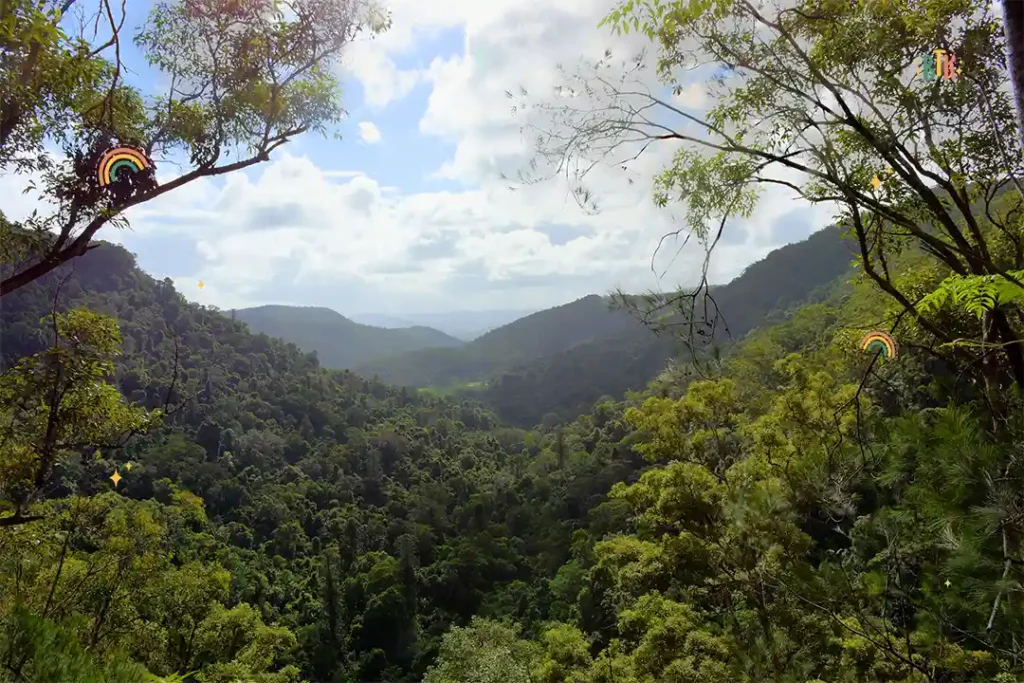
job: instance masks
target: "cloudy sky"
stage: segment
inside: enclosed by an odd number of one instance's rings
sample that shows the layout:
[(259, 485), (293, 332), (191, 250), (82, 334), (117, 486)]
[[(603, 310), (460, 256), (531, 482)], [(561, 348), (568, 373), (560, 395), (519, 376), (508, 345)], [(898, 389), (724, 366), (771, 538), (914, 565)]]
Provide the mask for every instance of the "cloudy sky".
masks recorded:
[[(308, 135), (278, 149), (270, 161), (243, 172), (191, 184), (130, 212), (130, 230), (105, 229), (99, 236), (120, 243), (137, 255), (140, 266), (158, 278), (171, 277), (187, 298), (226, 309), (270, 303), (328, 306), (344, 314), (542, 308), (620, 287), (630, 290), (663, 289), (692, 280), (702, 253), (687, 246), (661, 278), (652, 271), (651, 257), (661, 235), (682, 225), (680, 211), (656, 209), (651, 200), (649, 180), (671, 155), (671, 149), (655, 149), (624, 172), (615, 167), (596, 169), (590, 182), (602, 209), (594, 215), (580, 210), (563, 178), (514, 188), (500, 177), (524, 168), (534, 155), (531, 138), (521, 133), (522, 115), (514, 116), (504, 91), (522, 88), (538, 98), (554, 91), (560, 64), (570, 66), (609, 49), (624, 55), (636, 49), (597, 25), (613, 4), (607, 0), (443, 0), (388, 0), (394, 23), (387, 35), (353, 44), (343, 59), (343, 97), (349, 118), (340, 128), (341, 140)], [(732, 223), (712, 265), (713, 280), (725, 282), (778, 246), (803, 239), (826, 223), (829, 212), (809, 208), (784, 191), (767, 195), (751, 220)], [(9, 216), (17, 219), (33, 206), (16, 178), (0, 178), (0, 200)], [(677, 103), (698, 112), (710, 103), (701, 82), (693, 80)], [(677, 249), (667, 246), (655, 269), (660, 275)], [(141, 85), (156, 76), (136, 70), (134, 77)], [(159, 171), (163, 180), (176, 174), (168, 165)], [(146, 2), (132, 3), (132, 11), (144, 13)]]

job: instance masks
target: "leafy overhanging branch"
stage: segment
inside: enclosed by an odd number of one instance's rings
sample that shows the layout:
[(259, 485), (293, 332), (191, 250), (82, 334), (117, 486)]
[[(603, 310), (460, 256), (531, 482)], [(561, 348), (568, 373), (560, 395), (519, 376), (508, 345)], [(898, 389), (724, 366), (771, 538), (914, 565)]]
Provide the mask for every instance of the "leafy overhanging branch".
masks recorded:
[[(626, 164), (656, 144), (682, 145), (655, 184), (655, 202), (660, 206), (682, 204), (687, 210), (687, 231), (708, 248), (718, 240), (709, 225), (749, 216), (762, 187), (786, 186), (806, 201), (836, 206), (836, 223), (848, 226), (859, 244), (863, 271), (941, 342), (949, 340), (894, 282), (888, 269), (891, 258), (908, 248), (922, 248), (952, 273), (964, 276), (997, 276), (1020, 289), (1023, 197), (1010, 193), (1024, 170), (1024, 155), (1019, 148), (1007, 149), (1003, 140), (1016, 138), (1016, 119), (1003, 87), (1006, 77), (1002, 31), (985, 2), (959, 0), (948, 2), (839, 3), (807, 0), (787, 9), (749, 0), (627, 0), (604, 21), (619, 33), (641, 32), (660, 50), (656, 72), (663, 88), (680, 91), (679, 72), (695, 61), (719, 66), (723, 74), (711, 82), (721, 90), (718, 104), (702, 117), (663, 97), (644, 75), (644, 57), (622, 61), (616, 79), (610, 54), (568, 80), (567, 96), (531, 107), (546, 118), (546, 126), (529, 120), (523, 128), (538, 134), (539, 158), (555, 169), (549, 176), (526, 178), (531, 183), (558, 174), (578, 188), (599, 162)], [(923, 84), (913, 76), (913, 61), (938, 45), (953, 46), (965, 69), (960, 82)], [(993, 311), (988, 341), (1001, 343), (1012, 382), (1024, 385), (1024, 357), (1015, 341), (1020, 336), (1013, 314), (1001, 309)], [(1012, 262), (992, 247), (1001, 240), (1017, 245)], [(997, 217), (989, 209), (996, 196), (1011, 208)], [(707, 288), (703, 285), (670, 301), (690, 301)], [(592, 200), (590, 193), (576, 188), (574, 196)], [(859, 54), (855, 70), (850, 66), (850, 54)], [(693, 304), (679, 315), (693, 318)], [(519, 103), (516, 111), (530, 111), (530, 104)]]
[[(68, 161), (60, 165), (47, 160), (42, 188), (58, 209), (52, 216), (31, 218), (25, 225), (40, 234), (44, 248), (32, 260), (19, 263), (0, 283), (0, 296), (16, 290), (86, 251), (97, 232), (108, 223), (124, 225), (124, 212), (200, 178), (227, 174), (267, 160), (278, 147), (308, 130), (323, 133), (344, 116), (333, 66), (342, 49), (365, 31), (374, 34), (387, 29), (391, 20), (369, 0), (245, 0), (231, 4), (198, 0), (191, 2), (160, 2), (135, 39), (150, 63), (170, 78), (169, 93), (146, 103), (138, 92), (119, 84), (120, 54), (118, 35), (122, 27), (108, 10), (119, 68), (93, 80), (110, 84), (97, 112), (95, 95), (89, 104), (68, 103), (62, 110), (72, 121), (64, 146)], [(193, 168), (160, 186), (144, 188), (127, 197), (111, 196), (98, 186), (89, 159), (110, 143), (141, 144), (151, 156), (187, 153)], [(68, 40), (53, 26), (53, 44), (59, 47)], [(234, 162), (221, 160), (234, 150), (242, 150)], [(98, 54), (89, 56), (89, 64), (103, 65)], [(46, 133), (54, 126), (42, 125)]]

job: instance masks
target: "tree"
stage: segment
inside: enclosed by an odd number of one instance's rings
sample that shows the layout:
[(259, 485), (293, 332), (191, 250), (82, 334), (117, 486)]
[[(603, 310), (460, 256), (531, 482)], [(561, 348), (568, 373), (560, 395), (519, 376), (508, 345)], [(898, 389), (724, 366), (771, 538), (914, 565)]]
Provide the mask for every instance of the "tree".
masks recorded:
[[(653, 147), (672, 145), (673, 159), (655, 181), (654, 201), (660, 206), (681, 203), (687, 211), (685, 232), (705, 247), (709, 258), (732, 217), (750, 217), (765, 186), (783, 186), (809, 202), (828, 204), (857, 241), (861, 271), (898, 305), (898, 320), (911, 320), (931, 338), (930, 347), (954, 342), (958, 336), (916, 307), (914, 291), (890, 268), (895, 257), (906, 248), (921, 249), (935, 260), (942, 274), (1001, 278), (1019, 288), (1023, 283), (1014, 274), (1024, 263), (1024, 201), (1019, 180), (1024, 169), (1024, 149), (1012, 142), (1018, 128), (1006, 83), (1004, 36), (986, 0), (854, 2), (834, 0), (804, 0), (782, 9), (761, 0), (625, 0), (603, 22), (619, 33), (638, 31), (657, 46), (656, 83), (644, 55), (617, 63), (611, 54), (569, 77), (556, 104), (517, 102), (517, 110), (542, 114), (525, 125), (539, 134), (541, 161), (568, 177), (582, 206), (597, 208), (583, 181), (600, 160), (624, 165)], [(977, 336), (999, 353), (986, 371), (1002, 384), (1024, 385), (1024, 354), (1018, 310), (994, 307)], [(711, 337), (701, 325), (717, 317), (705, 271), (695, 290), (650, 297), (640, 311), (655, 323), (664, 314), (688, 322), (692, 344)], [(696, 68), (711, 76), (708, 87), (717, 102), (704, 116), (692, 112), (671, 97), (683, 91), (682, 73)], [(972, 366), (980, 354), (958, 348), (955, 355)], [(932, 77), (936, 59), (943, 73)]]
[(161, 418), (161, 411), (148, 412), (126, 402), (117, 389), (105, 381), (113, 372), (113, 358), (119, 353), (120, 335), (115, 321), (105, 316), (78, 309), (52, 316), (54, 340), (51, 349), (26, 359), (0, 376), (0, 507), (11, 514), (0, 518), (0, 527), (20, 524), (38, 518), (27, 514), (29, 507), (49, 483), (55, 469), (60, 462), (83, 450), (118, 444), (125, 435), (142, 430)]
[(112, 45), (102, 45), (94, 50), (84, 38), (69, 37), (59, 24), (75, 0), (63, 1), (59, 5), (23, 0), (10, 0), (1, 7), (0, 52), (0, 154), (0, 168), (14, 167), (20, 170), (35, 170), (43, 167), (47, 160), (41, 156), (46, 136), (53, 135), (64, 141), (63, 119), (71, 112), (84, 111), (103, 98), (103, 85), (113, 80), (112, 65), (100, 57)]
[(151, 674), (207, 681), (259, 681), (263, 683), (284, 683), (295, 680), (295, 666), (281, 665), (296, 639), (286, 628), (265, 625), (256, 610), (244, 602), (229, 608), (221, 603), (227, 597), (230, 574), (217, 564), (181, 559), (189, 554), (189, 545), (208, 528), (200, 500), (188, 493), (176, 492), (172, 506), (134, 500), (112, 493), (45, 502), (49, 515), (37, 525), (5, 529), (0, 537), (0, 565), (0, 657), (6, 665), (0, 680), (45, 681), (49, 680), (148, 681)]
[(1024, 3), (1016, 2), (1012, 0), (1003, 0), (1002, 7), (1004, 22), (1004, 31), (1006, 36), (1008, 65), (1014, 90), (1021, 140), (1021, 144), (1024, 145)]
[[(236, 0), (166, 0), (158, 2), (134, 39), (150, 65), (159, 70), (169, 83), (166, 93), (151, 99), (124, 83), (121, 44), (125, 13), (117, 20), (108, 0), (100, 0), (99, 13), (109, 25), (110, 39), (94, 48), (83, 36), (69, 36), (67, 13), (76, 0), (64, 0), (60, 6), (17, 0), (0, 8), (0, 46), (4, 47), (0, 91), (0, 172), (33, 171), (41, 175), (42, 196), (57, 208), (51, 215), (32, 217), (24, 223), (34, 238), (31, 252), (16, 260), (0, 282), (0, 297), (30, 282), (89, 249), (94, 235), (106, 224), (125, 225), (124, 211), (200, 178), (221, 175), (268, 160), (271, 153), (292, 138), (308, 131), (324, 132), (343, 115), (333, 67), (342, 49), (362, 32), (377, 33), (387, 28), (390, 19), (364, 0)], [(158, 185), (153, 165), (135, 175), (122, 173), (108, 188), (100, 187), (96, 167), (106, 149), (115, 144), (137, 146), (149, 159), (186, 156), (191, 170)], [(43, 144), (51, 139), (61, 143), (67, 158), (59, 163), (45, 155)], [(226, 160), (233, 150), (242, 150), (234, 161)], [(7, 227), (0, 239), (11, 239)]]
[(533, 644), (519, 639), (517, 630), (509, 625), (475, 617), (471, 624), (466, 628), (454, 627), (444, 636), (437, 664), (428, 671), (424, 679), (425, 683), (528, 683), (531, 679), (530, 670), (537, 660), (537, 649)]

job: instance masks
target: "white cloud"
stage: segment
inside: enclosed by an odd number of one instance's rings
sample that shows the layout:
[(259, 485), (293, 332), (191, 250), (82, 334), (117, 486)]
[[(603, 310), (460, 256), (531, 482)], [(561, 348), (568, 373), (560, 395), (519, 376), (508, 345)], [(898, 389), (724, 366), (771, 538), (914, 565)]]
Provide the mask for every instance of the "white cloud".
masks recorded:
[(47, 215), (53, 209), (51, 205), (40, 202), (41, 193), (37, 191), (25, 191), (33, 181), (41, 185), (42, 177), (36, 174), (31, 175), (15, 174), (4, 175), (0, 174), (0, 211), (10, 220), (24, 220), (37, 208), (41, 216)]
[(368, 144), (374, 144), (381, 141), (382, 137), (381, 133), (378, 127), (372, 122), (363, 121), (359, 123), (359, 130), (361, 139)]
[[(282, 155), (251, 176), (235, 173), (218, 186), (200, 186), (171, 202), (172, 193), (130, 213), (133, 231), (128, 235), (110, 230), (103, 238), (130, 243), (133, 235), (179, 236), (195, 243), (202, 262), (196, 273), (154, 273), (172, 277), (194, 299), (227, 308), (269, 303), (318, 303), (350, 312), (360, 307), (395, 311), (549, 306), (618, 286), (637, 291), (657, 285), (650, 262), (660, 236), (672, 226), (641, 190), (611, 194), (603, 212), (585, 214), (558, 184), (542, 184), (513, 191), (494, 182), (476, 190), (408, 194), (389, 192), (370, 177), (321, 170), (306, 158)], [(729, 278), (778, 244), (757, 237), (758, 226), (770, 226), (795, 206), (781, 194), (766, 200), (756, 222), (735, 226), (753, 235), (745, 242), (720, 245), (711, 273), (716, 282)], [(677, 280), (697, 272), (702, 253), (690, 251), (681, 254), (671, 271)], [(576, 239), (554, 241), (547, 234), (552, 225), (572, 226)], [(676, 249), (669, 241), (656, 262), (659, 271), (668, 265)]]
[(697, 82), (683, 87), (674, 97), (677, 104), (689, 109), (702, 110), (706, 109), (711, 103), (711, 97), (705, 83)]
[[(675, 151), (670, 145), (655, 148), (626, 167), (599, 166), (586, 179), (602, 210), (594, 215), (582, 212), (563, 178), (511, 188), (501, 174), (514, 177), (534, 156), (533, 140), (522, 132), (524, 116), (513, 116), (505, 93), (523, 88), (534, 97), (551, 94), (560, 80), (557, 64), (575, 65), (582, 56), (597, 58), (608, 48), (624, 58), (644, 45), (639, 37), (616, 38), (596, 25), (615, 4), (610, 0), (490, 0), (451, 0), (443, 3), (391, 0), (394, 29), (375, 40), (358, 41), (346, 54), (345, 69), (362, 84), (366, 106), (379, 109), (405, 96), (419, 83), (430, 89), (418, 133), (450, 142), (454, 151), (433, 175), (460, 182), (466, 190), (418, 193), (387, 187), (360, 170), (318, 168), (305, 158), (276, 154), (273, 161), (217, 181), (198, 181), (130, 212), (134, 235), (144, 238), (158, 231), (191, 239), (202, 263), (196, 272), (156, 272), (157, 277), (172, 276), (192, 298), (226, 307), (271, 303), (319, 303), (347, 311), (371, 309), (383, 311), (545, 307), (618, 286), (634, 291), (694, 280), (704, 254), (688, 246), (660, 283), (650, 263), (661, 236), (681, 226), (679, 209), (659, 210), (651, 202), (650, 181)], [(713, 282), (725, 282), (781, 243), (776, 223), (805, 206), (781, 187), (766, 193), (752, 221), (736, 221), (727, 228), (737, 237), (719, 245), (710, 273)], [(423, 52), (422, 46), (453, 27), (464, 31), (462, 54), (434, 56)], [(688, 83), (675, 100), (684, 107), (701, 110), (711, 103), (702, 83)], [(658, 274), (672, 262), (677, 245), (669, 241), (653, 264)], [(362, 140), (371, 144), (381, 138), (376, 125), (366, 119), (358, 125)], [(571, 226), (580, 235), (570, 241), (548, 238), (550, 226)], [(820, 228), (830, 218), (827, 209), (808, 210), (807, 221)], [(129, 240), (132, 236), (104, 230), (103, 238)]]
[(352, 44), (346, 52), (342, 65), (343, 70), (355, 76), (363, 86), (365, 102), (370, 106), (379, 109), (408, 94), (421, 78), (420, 72), (415, 70), (399, 70), (394, 61), (377, 41), (364, 41)]

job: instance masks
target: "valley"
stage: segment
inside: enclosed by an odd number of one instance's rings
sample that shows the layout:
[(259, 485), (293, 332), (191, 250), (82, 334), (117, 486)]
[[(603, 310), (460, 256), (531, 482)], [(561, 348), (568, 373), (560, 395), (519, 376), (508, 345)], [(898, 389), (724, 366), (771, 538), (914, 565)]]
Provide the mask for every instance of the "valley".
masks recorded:
[(1024, 4), (1005, 0), (794, 1), (712, 0), (450, 3), (271, 0), (6, 0), (0, 4), (0, 683), (1024, 683), (1024, 52)]
[(514, 310), (508, 309), (465, 311), (452, 311), (429, 313), (406, 312), (394, 315), (371, 313), (363, 313), (350, 316), (352, 320), (363, 324), (385, 328), (432, 327), (466, 342), (472, 341), (486, 333), (531, 314), (537, 311), (525, 309)]
[[(690, 496), (673, 518), (680, 525), (724, 492), (706, 469), (691, 470), (673, 456), (677, 447), (702, 458), (701, 433), (712, 427), (727, 442), (715, 449), (752, 448), (769, 432), (787, 448), (828, 449), (832, 410), (840, 410), (861, 364), (833, 344), (848, 324), (862, 324), (881, 311), (873, 289), (852, 282), (848, 255), (833, 229), (778, 251), (715, 293), (732, 326), (717, 379), (678, 379), (659, 338), (595, 296), (532, 315), (480, 339), (476, 349), (520, 348), (519, 362), (535, 353), (528, 378), (547, 395), (509, 386), (514, 372), (452, 392), (409, 390), (346, 370), (323, 369), (316, 353), (251, 330), (241, 317), (189, 303), (172, 286), (141, 273), (125, 250), (106, 243), (55, 274), (5, 297), (1, 338), (8, 378), (17, 359), (46, 351), (49, 328), (38, 325), (55, 303), (64, 312), (84, 306), (115, 319), (122, 338), (111, 381), (139, 409), (168, 411), (161, 423), (144, 436), (58, 465), (60, 487), (43, 506), (45, 520), (14, 534), (53, 528), (53, 542), (30, 550), (33, 557), (57, 561), (62, 520), (85, 513), (93, 526), (76, 527), (70, 558), (84, 569), (121, 561), (136, 590), (111, 599), (116, 609), (105, 619), (114, 630), (144, 617), (171, 643), (197, 628), (198, 644), (190, 654), (151, 648), (134, 636), (108, 637), (109, 646), (151, 671), (168, 673), (215, 661), (269, 680), (324, 680), (348, 670), (356, 680), (435, 681), (464, 658), (491, 657), (512, 641), (527, 661), (584, 669), (603, 665), (581, 649), (570, 659), (552, 643), (534, 653), (529, 639), (565, 639), (578, 649), (615, 614), (603, 598), (619, 590), (615, 571), (641, 571), (644, 553), (672, 551), (630, 519), (652, 515), (650, 496)], [(768, 533), (791, 534), (758, 526), (748, 532), (727, 516), (693, 541), (713, 544), (717, 534), (743, 534), (735, 553), (714, 560), (726, 569), (747, 566), (746, 545), (761, 543)], [(311, 318), (357, 335), (376, 334), (323, 309), (260, 309), (295, 332)], [(622, 366), (640, 390), (588, 400), (604, 366)], [(82, 612), (107, 589), (100, 584), (66, 593), (54, 623)], [(129, 681), (135, 669), (67, 661), (76, 676)], [(819, 428), (790, 415), (794, 401), (822, 401)], [(511, 427), (493, 411), (534, 417), (537, 404), (554, 408), (526, 428)], [(88, 662), (74, 644), (46, 650), (35, 644), (37, 656)], [(790, 652), (803, 651), (811, 611), (792, 624)], [(186, 589), (192, 617), (182, 626), (168, 601)], [(756, 290), (763, 311), (725, 306)], [(648, 632), (615, 666), (636, 666)], [(45, 592), (48, 575), (30, 573), (26, 590)], [(924, 369), (907, 362), (886, 372), (915, 375)], [(234, 568), (229, 583), (218, 583), (217, 565)], [(668, 610), (672, 604), (655, 591), (643, 597)], [(219, 634), (240, 624), (246, 629), (229, 643)], [(826, 367), (847, 368), (818, 386)], [(820, 543), (834, 542), (826, 529), (811, 530)], [(756, 590), (756, 586), (737, 578), (732, 591)], [(642, 364), (628, 365), (628, 339)], [(835, 273), (830, 281), (824, 266), (831, 249)], [(794, 262), (815, 263), (800, 278)], [(116, 487), (107, 479), (114, 470), (124, 477)], [(853, 458), (859, 447), (850, 443), (842, 457)], [(127, 542), (145, 532), (150, 545)], [(644, 390), (639, 371), (653, 380)], [(245, 653), (259, 651), (258, 665)]]
[[(330, 310), (278, 307), (238, 310), (234, 315), (253, 329), (295, 344), (304, 351), (315, 351), (324, 367), (349, 369), (364, 377), (376, 377), (387, 383), (483, 401), (507, 423), (528, 429), (546, 417), (571, 420), (605, 397), (615, 397), (643, 388), (663, 370), (669, 359), (687, 351), (669, 335), (656, 335), (629, 311), (614, 309), (608, 296), (595, 295), (522, 317), (464, 344), (425, 328), (383, 329), (357, 325)], [(758, 326), (783, 320), (790, 307), (820, 298), (835, 279), (847, 272), (854, 255), (835, 227), (820, 231), (807, 240), (785, 246), (750, 267), (734, 281), (711, 290), (724, 318), (714, 336), (702, 343), (728, 346)], [(395, 350), (396, 343), (408, 346), (404, 351)]]

